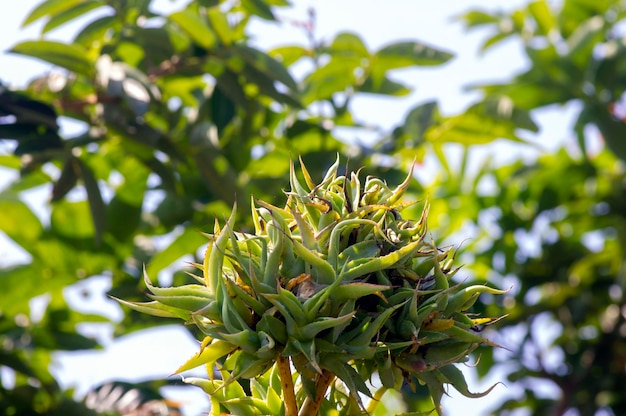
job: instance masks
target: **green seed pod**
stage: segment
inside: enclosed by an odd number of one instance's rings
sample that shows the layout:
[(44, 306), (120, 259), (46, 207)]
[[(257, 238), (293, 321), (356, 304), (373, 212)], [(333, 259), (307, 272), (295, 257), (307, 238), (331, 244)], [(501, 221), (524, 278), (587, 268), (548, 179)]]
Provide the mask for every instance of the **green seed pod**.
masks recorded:
[[(224, 411), (236, 414), (259, 414), (284, 411), (290, 414), (311, 414), (332, 409), (333, 404), (349, 400), (350, 413), (364, 410), (359, 397), (371, 395), (364, 380), (378, 373), (384, 388), (398, 389), (410, 373), (427, 386), (438, 412), (446, 384), (451, 384), (464, 394), (474, 397), (451, 364), (463, 362), (478, 345), (495, 345), (471, 329), (477, 325), (494, 323), (497, 319), (468, 316), (467, 312), (481, 293), (500, 294), (505, 292), (482, 285), (465, 287), (450, 280), (460, 268), (454, 268), (456, 249), (439, 249), (434, 242), (426, 240), (429, 205), (425, 200), (419, 219), (402, 218), (403, 209), (415, 204), (400, 202), (412, 179), (411, 172), (400, 185), (392, 189), (383, 180), (370, 176), (362, 183), (357, 172), (339, 176), (338, 158), (317, 185), (303, 165), (301, 175), (290, 165), (289, 181), (291, 185), (284, 208), (251, 199), (253, 235), (235, 231), (235, 208), (225, 224), (216, 223), (207, 248), (199, 284), (170, 288), (155, 287), (145, 275), (146, 286), (153, 301), (145, 303), (123, 302), (134, 309), (155, 315), (182, 318), (208, 336), (200, 352), (181, 367), (180, 372), (205, 364), (212, 378), (213, 365), (218, 367), (224, 381), (190, 380), (210, 393), (215, 412)], [(238, 378), (254, 378), (248, 397), (238, 382)], [(322, 401), (326, 407), (309, 408), (310, 401)], [(271, 391), (278, 401), (270, 404)], [(280, 396), (290, 405), (281, 406)]]

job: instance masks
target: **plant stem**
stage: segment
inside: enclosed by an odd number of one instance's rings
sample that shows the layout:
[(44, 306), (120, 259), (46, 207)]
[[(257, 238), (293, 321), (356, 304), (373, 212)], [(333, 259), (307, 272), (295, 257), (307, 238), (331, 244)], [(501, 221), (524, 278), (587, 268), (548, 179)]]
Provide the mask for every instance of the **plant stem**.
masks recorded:
[(335, 375), (331, 372), (325, 369), (324, 369), (317, 379), (316, 386), (315, 399), (313, 400), (309, 397), (306, 398), (300, 411), (299, 416), (313, 416), (317, 415), (325, 395), (328, 388), (335, 378)]
[(290, 368), (290, 361), (288, 357), (284, 357), (279, 354), (277, 361), (278, 372), (284, 397), (285, 405), (285, 416), (298, 416), (298, 409), (294, 389), (293, 379)]

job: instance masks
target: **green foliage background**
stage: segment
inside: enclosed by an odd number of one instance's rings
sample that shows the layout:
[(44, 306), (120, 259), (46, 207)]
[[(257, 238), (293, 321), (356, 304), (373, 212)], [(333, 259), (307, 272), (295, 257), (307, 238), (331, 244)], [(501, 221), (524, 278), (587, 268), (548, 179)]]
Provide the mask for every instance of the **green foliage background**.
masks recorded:
[[(459, 16), (466, 28), (487, 27), (492, 33), (484, 42), (483, 51), (508, 38), (521, 45), (530, 64), (527, 70), (499, 84), (475, 86), (482, 98), (457, 115), (441, 115), (436, 102), (419, 103), (390, 132), (378, 128), (379, 138), (370, 145), (344, 143), (337, 136), (337, 126), (360, 132), (364, 127), (351, 112), (351, 101), (359, 95), (402, 96), (411, 90), (392, 71), (403, 68), (441, 65), (454, 57), (432, 46), (438, 39), (401, 41), (370, 51), (357, 33), (343, 32), (323, 43), (314, 38), (314, 20), (302, 22), (311, 44), (283, 46), (266, 52), (251, 46), (247, 24), (256, 17), (274, 23), (286, 0), (196, 1), (169, 15), (158, 16), (148, 0), (46, 0), (25, 17), (24, 25), (43, 20), (43, 39), (18, 43), (10, 52), (37, 58), (60, 68), (16, 90), (0, 85), (0, 137), (11, 144), (0, 156), (0, 165), (20, 174), (0, 192), (0, 230), (30, 255), (30, 262), (0, 267), (0, 366), (15, 371), (15, 383), (0, 383), (0, 408), (6, 414), (87, 414), (83, 403), (61, 388), (49, 371), (53, 351), (99, 348), (97, 342), (78, 331), (79, 323), (108, 321), (104, 316), (80, 314), (67, 304), (62, 289), (99, 274), (111, 280), (111, 295), (130, 300), (144, 301), (143, 263), (151, 277), (190, 253), (200, 254), (206, 239), (197, 232), (211, 229), (214, 218), (226, 218), (234, 201), (246, 207), (251, 196), (281, 204), (291, 157), (299, 155), (317, 178), (340, 154), (365, 171), (399, 184), (413, 160), (435, 155), (440, 168), (431, 183), (412, 182), (409, 192), (417, 198), (428, 192), (432, 203), (431, 229), (436, 238), (472, 237), (465, 245), (466, 275), (501, 286), (513, 283), (513, 288), (499, 306), (486, 297), (476, 310), (490, 316), (509, 314), (489, 337), (513, 351), (482, 351), (476, 371), (483, 377), (504, 361), (509, 385), (520, 386), (520, 396), (496, 406), (495, 414), (508, 414), (519, 407), (534, 415), (626, 413), (626, 359), (625, 194), (626, 125), (621, 117), (626, 79), (625, 44), (620, 30), (626, 11), (622, 1), (565, 0), (558, 5), (536, 0), (517, 10), (496, 11), (474, 10)], [(532, 114), (543, 108), (573, 103), (580, 109), (573, 131), (561, 131), (578, 139), (532, 162), (516, 161), (504, 166), (486, 159), (477, 172), (469, 168), (471, 155), (499, 138), (517, 142), (539, 131)], [(69, 43), (46, 40), (46, 33), (94, 10), (100, 11)], [(126, 310), (114, 328), (118, 336), (168, 323)], [(43, 186), (50, 188), (49, 218), (42, 222), (24, 201), (25, 192)], [(73, 137), (60, 134), (60, 117), (83, 123), (84, 132)], [(49, 297), (42, 320), (32, 320), (31, 300), (47, 293)], [(545, 398), (534, 389), (538, 378), (560, 390), (560, 398)], [(607, 146), (597, 153), (586, 148), (594, 131), (599, 131)], [(407, 394), (404, 401), (416, 409), (425, 407), (422, 396)], [(308, 72), (295, 80), (289, 68), (304, 62)], [(451, 147), (463, 151), (460, 165), (447, 159)], [(171, 235), (168, 246), (157, 251), (153, 241)], [(547, 323), (560, 329), (557, 334), (544, 334)], [(173, 280), (180, 285), (189, 278), (177, 272)], [(250, 217), (236, 222), (251, 225)]]

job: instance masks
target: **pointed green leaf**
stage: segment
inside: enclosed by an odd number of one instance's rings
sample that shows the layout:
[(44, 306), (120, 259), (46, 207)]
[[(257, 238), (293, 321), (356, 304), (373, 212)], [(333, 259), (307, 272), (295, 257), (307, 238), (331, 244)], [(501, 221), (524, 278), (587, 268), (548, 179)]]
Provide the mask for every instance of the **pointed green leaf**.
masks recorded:
[(323, 317), (319, 318), (315, 321), (306, 325), (301, 328), (301, 333), (305, 339), (314, 339), (321, 331), (332, 328), (337, 327), (350, 322), (356, 313), (356, 311), (352, 311), (354, 312), (336, 318), (330, 317)]
[(188, 360), (173, 373), (178, 374), (185, 371), (193, 369), (202, 365), (207, 365), (207, 368), (212, 368), (213, 364), (217, 360), (225, 355), (229, 354), (237, 349), (237, 346), (228, 342), (220, 340), (214, 340), (210, 345), (205, 346), (197, 353)]
[(381, 296), (383, 290), (391, 289), (391, 286), (380, 285), (360, 282), (356, 282), (354, 283), (349, 283), (340, 285), (332, 291), (331, 296), (334, 300), (341, 302), (351, 299), (358, 299), (362, 297), (375, 294)]
[(473, 398), (478, 398), (483, 397), (490, 393), (499, 383), (494, 384), (486, 390), (482, 392), (475, 393), (470, 391), (466, 382), (464, 375), (461, 370), (454, 365), (450, 364), (439, 369), (439, 371), (444, 378), (458, 391), (466, 397)]
[(370, 391), (362, 377), (359, 374), (352, 366), (339, 359), (334, 358), (331, 356), (327, 356), (323, 359), (321, 364), (323, 368), (328, 370), (337, 375), (338, 378), (345, 383), (349, 390), (351, 395), (356, 399), (358, 403), (362, 406), (362, 401), (358, 394), (361, 393), (371, 398), (372, 396)]
[(183, 311), (181, 309), (168, 306), (156, 301), (148, 302), (131, 302), (112, 297), (115, 300), (128, 307), (133, 310), (150, 315), (159, 317), (170, 318), (176, 318), (185, 320), (189, 320), (190, 314)]

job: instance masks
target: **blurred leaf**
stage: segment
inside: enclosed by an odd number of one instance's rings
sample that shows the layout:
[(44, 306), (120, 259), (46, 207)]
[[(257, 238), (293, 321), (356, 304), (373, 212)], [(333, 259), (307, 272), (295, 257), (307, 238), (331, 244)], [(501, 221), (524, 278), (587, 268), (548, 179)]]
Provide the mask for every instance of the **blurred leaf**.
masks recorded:
[(0, 166), (8, 168), (15, 170), (19, 169), (21, 165), (20, 160), (21, 159), (13, 155), (0, 155)]
[[(26, 122), (18, 122), (11, 124), (0, 124), (0, 137), (8, 139), (16, 139), (17, 145), (13, 151), (14, 155), (20, 155), (50, 151), (60, 151), (64, 146), (55, 129), (51, 129), (45, 125)], [(45, 114), (36, 114), (40, 109), (35, 107), (34, 111), (30, 109), (25, 109), (12, 105), (2, 107), (8, 110), (13, 110), (19, 112), (15, 116), (18, 120), (23, 119), (34, 118), (34, 121), (50, 121), (45, 119)], [(34, 159), (31, 163), (37, 163)], [(30, 107), (29, 103), (23, 103), (29, 106)]]
[(217, 79), (217, 87), (227, 96), (238, 106), (244, 108), (248, 106), (248, 100), (242, 87), (239, 83), (237, 75), (233, 71), (225, 70)]
[(600, 0), (596, 1), (582, 0), (567, 0), (563, 5), (558, 16), (559, 22), (561, 29), (561, 36), (566, 39), (570, 37), (575, 30), (590, 18), (596, 15), (603, 16), (615, 2), (612, 0)]
[(283, 93), (278, 90), (274, 83), (276, 79), (265, 74), (265, 72), (258, 70), (254, 67), (247, 64), (244, 68), (243, 73), (246, 79), (257, 86), (260, 93), (274, 99), (276, 102), (298, 108), (302, 107), (301, 103), (292, 95), (288, 93)]
[(472, 113), (483, 114), (496, 120), (510, 123), (513, 128), (517, 128), (535, 132), (539, 132), (538, 126), (532, 119), (529, 112), (515, 106), (513, 102), (507, 97), (493, 97), (487, 99), (480, 103), (475, 104), (469, 107), (467, 112)]
[(334, 56), (343, 58), (347, 57), (352, 58), (369, 58), (370, 56), (369, 51), (358, 34), (347, 32), (344, 32), (337, 34), (330, 46), (328, 48), (329, 53)]
[(219, 7), (215, 6), (216, 7), (210, 7), (207, 11), (207, 16), (209, 20), (211, 26), (218, 36), (223, 45), (230, 46), (235, 39), (233, 38), (235, 37), (227, 19), (227, 15), (221, 11)]
[(479, 10), (472, 10), (465, 13), (460, 16), (460, 20), (464, 21), (466, 28), (473, 28), (479, 26), (489, 25), (497, 22), (501, 19), (499, 17), (489, 13)]
[(60, 236), (68, 238), (80, 239), (85, 238), (93, 238), (95, 234), (94, 222), (91, 217), (88, 201), (72, 202), (62, 200), (52, 204), (51, 223), (52, 230)]
[(101, 0), (83, 0), (82, 2), (51, 17), (42, 29), (42, 35), (54, 29), (87, 13), (104, 5)]
[(116, 16), (104, 16), (92, 21), (79, 31), (74, 38), (74, 43), (86, 46), (90, 46), (91, 43), (101, 41), (107, 31), (113, 29), (113, 30), (117, 29), (120, 23)]
[(622, 120), (618, 119), (610, 114), (607, 108), (602, 108), (604, 107), (596, 105), (594, 106), (589, 106), (586, 110), (590, 121), (595, 123), (602, 134), (608, 148), (615, 153), (615, 155), (624, 161), (626, 161), (626, 140), (624, 140), (626, 133), (626, 123)]
[(74, 157), (68, 157), (65, 161), (59, 177), (54, 184), (50, 201), (55, 202), (65, 197), (66, 194), (76, 186), (79, 173), (77, 162)]
[[(0, 87), (0, 116), (14, 116), (16, 123), (30, 124), (35, 125), (42, 125), (55, 130), (58, 129), (56, 112), (51, 105), (32, 99), (21, 93), (14, 92)], [(10, 123), (2, 124), (3, 128), (10, 128)], [(3, 138), (12, 138), (8, 134)]]
[(31, 299), (45, 293), (56, 292), (60, 292), (66, 286), (74, 282), (75, 278), (62, 273), (52, 276), (52, 269), (45, 267), (41, 267), (42, 263), (32, 263), (27, 265), (13, 266), (0, 268), (0, 279), (2, 282), (3, 294), (0, 298), (0, 311), (5, 315), (11, 316), (28, 310), (28, 305)]
[(106, 225), (109, 232), (119, 241), (126, 241), (134, 235), (141, 221), (142, 206), (144, 201), (144, 195), (146, 191), (149, 170), (138, 161), (132, 158), (127, 158), (118, 165), (118, 170), (123, 176), (123, 183), (117, 188), (114, 196), (106, 207)]
[(403, 127), (404, 133), (417, 143), (422, 143), (424, 140), (424, 135), (428, 128), (435, 123), (438, 118), (438, 105), (436, 101), (431, 101), (417, 106), (411, 110), (407, 116)]
[(0, 195), (0, 212), (3, 212), (0, 216), (0, 231), (4, 232), (6, 235), (18, 244), (27, 249), (35, 242), (39, 239), (43, 231), (43, 227), (40, 221), (30, 208), (15, 195), (9, 194), (3, 191)]
[(36, 374), (29, 364), (28, 361), (23, 359), (18, 352), (10, 352), (4, 349), (0, 351), (0, 365), (4, 366), (17, 372), (26, 375), (30, 377), (36, 377)]
[(277, 60), (282, 63), (286, 67), (288, 67), (295, 63), (305, 56), (309, 56), (311, 55), (310, 51), (305, 48), (301, 46), (285, 46), (272, 49), (268, 53), (271, 57)]
[(358, 88), (359, 91), (365, 93), (377, 94), (395, 96), (404, 96), (410, 93), (411, 89), (404, 84), (399, 83), (391, 80), (385, 77), (381, 80), (373, 80), (372, 77), (368, 77)]
[(77, 160), (83, 182), (87, 193), (87, 197), (92, 219), (94, 225), (93, 229), (95, 233), (95, 241), (99, 244), (101, 241), (103, 233), (106, 227), (106, 209), (98, 183), (91, 169), (84, 162)]
[(445, 52), (426, 45), (422, 43), (408, 41), (390, 44), (377, 51), (374, 56), (372, 66), (378, 71), (384, 71), (412, 66), (424, 66), (439, 65), (445, 63), (453, 57), (452, 53)]
[(513, 33), (513, 32), (509, 31), (508, 32), (504, 32), (498, 33), (488, 38), (482, 45), (480, 49), (481, 52), (485, 52), (489, 49), (502, 41), (507, 39), (511, 37)]
[(586, 68), (589, 62), (594, 49), (598, 43), (602, 42), (604, 37), (605, 25), (603, 19), (599, 16), (594, 16), (579, 26), (570, 36), (567, 41), (569, 52), (569, 57), (571, 61), (582, 69)]
[(516, 142), (526, 142), (515, 134), (515, 126), (507, 120), (503, 120), (474, 112), (469, 112), (464, 114), (443, 119), (440, 124), (428, 130), (424, 136), (427, 141), (443, 143), (444, 142), (453, 142), (468, 145), (484, 144), (489, 143), (497, 139), (507, 139)]
[(42, 41), (26, 41), (19, 43), (9, 50), (9, 52), (28, 56), (42, 60), (54, 65), (64, 68), (81, 75), (92, 76), (93, 74), (94, 63), (88, 58), (88, 54), (86, 50), (77, 44), (66, 44), (61, 42), (41, 40)]
[(210, 111), (211, 119), (217, 128), (219, 134), (223, 131), (230, 122), (235, 118), (236, 114), (237, 108), (234, 102), (218, 88), (216, 88), (211, 96), (210, 101), (211, 106)]
[(280, 82), (292, 90), (296, 90), (298, 89), (297, 85), (285, 67), (269, 55), (263, 52), (248, 46), (240, 46), (235, 49), (236, 53), (243, 58), (246, 62), (269, 78)]
[(169, 266), (175, 261), (182, 257), (196, 252), (201, 245), (208, 244), (207, 237), (197, 230), (191, 228), (187, 228), (164, 249), (154, 256), (147, 266), (146, 271), (147, 275), (155, 279), (160, 271)]
[[(169, 60), (178, 52), (174, 44), (173, 40), (176, 36), (172, 34), (175, 32), (172, 28), (164, 26), (165, 27), (139, 27), (134, 29), (132, 41), (142, 48), (146, 59), (156, 64)], [(141, 80), (148, 81), (147, 76), (134, 67), (129, 68), (136, 74), (133, 78), (139, 81)], [(143, 82), (144, 87), (148, 90), (150, 90), (148, 82)], [(179, 36), (185, 36), (181, 32)]]
[(282, 177), (289, 172), (289, 155), (286, 150), (277, 150), (279, 151), (270, 152), (255, 160), (254, 160), (249, 164), (248, 169), (251, 174), (254, 173), (254, 176), (259, 178), (268, 177), (275, 177), (279, 178)]
[(211, 49), (217, 44), (217, 36), (202, 18), (197, 14), (188, 9), (182, 11), (176, 12), (170, 15), (168, 18), (174, 22), (197, 43), (205, 49)]
[(52, 330), (53, 331), (38, 331), (36, 330), (32, 332), (33, 340), (40, 348), (55, 350), (60, 350), (73, 351), (96, 348), (99, 344), (93, 339), (77, 333)]
[(37, 20), (47, 16), (53, 16), (63, 12), (85, 1), (86, 0), (47, 0), (42, 2), (32, 10), (22, 23), (22, 27), (26, 27)]
[(260, 17), (263, 19), (272, 21), (276, 20), (276, 19), (271, 9), (268, 5), (264, 0), (242, 0), (241, 3), (242, 7), (248, 11), (249, 13)]
[(348, 88), (355, 84), (356, 80), (354, 73), (361, 63), (360, 59), (332, 59), (329, 63), (317, 69), (307, 76), (304, 82), (305, 87), (303, 92), (302, 99), (303, 104), (307, 105), (313, 102), (330, 98), (336, 93), (345, 91)]
[(528, 8), (529, 12), (537, 23), (538, 32), (542, 35), (546, 36), (550, 35), (551, 31), (555, 29), (557, 23), (548, 4), (546, 0), (536, 0), (529, 3)]

